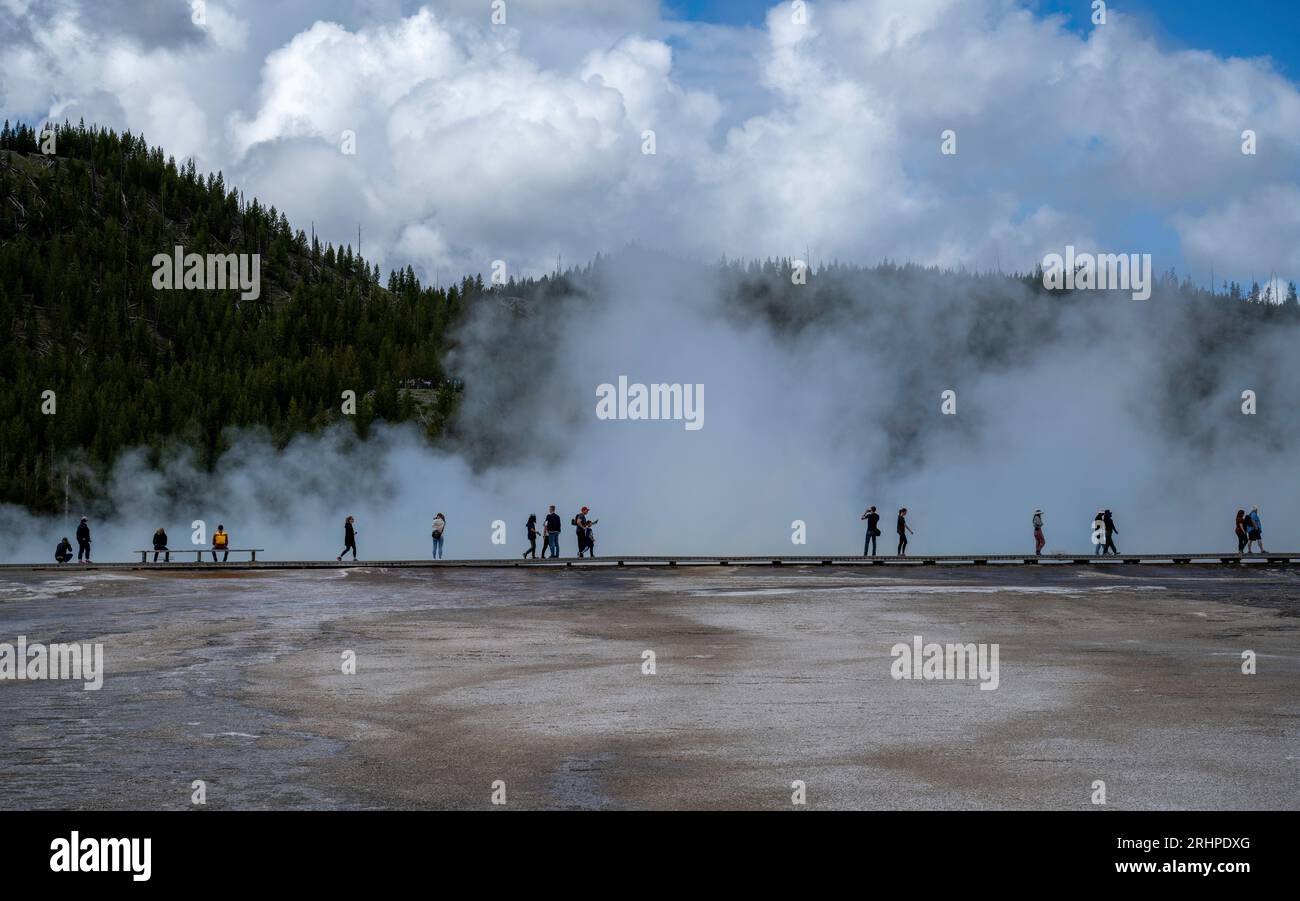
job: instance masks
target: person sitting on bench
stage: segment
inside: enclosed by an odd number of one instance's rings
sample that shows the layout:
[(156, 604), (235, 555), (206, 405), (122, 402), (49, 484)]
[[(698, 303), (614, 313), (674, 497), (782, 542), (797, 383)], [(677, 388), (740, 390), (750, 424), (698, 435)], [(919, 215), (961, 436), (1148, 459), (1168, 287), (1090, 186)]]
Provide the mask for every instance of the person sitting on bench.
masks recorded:
[(167, 535), (164, 529), (160, 526), (155, 532), (153, 536), (153, 547), (154, 551), (153, 560), (156, 564), (160, 552), (165, 554), (165, 562), (170, 562), (170, 556), (167, 545), (168, 539)]
[(212, 549), (213, 562), (217, 562), (217, 551), (220, 550), (224, 552), (221, 562), (228, 562), (229, 533), (225, 531), (223, 525), (219, 524), (216, 531), (213, 536), (213, 551)]

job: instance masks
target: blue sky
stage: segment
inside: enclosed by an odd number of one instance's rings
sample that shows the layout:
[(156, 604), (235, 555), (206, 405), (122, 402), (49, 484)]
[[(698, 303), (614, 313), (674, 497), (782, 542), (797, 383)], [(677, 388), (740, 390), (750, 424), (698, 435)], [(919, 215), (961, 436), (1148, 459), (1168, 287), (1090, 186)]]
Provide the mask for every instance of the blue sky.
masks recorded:
[[(1207, 50), (1221, 56), (1254, 57), (1269, 55), (1291, 80), (1300, 79), (1300, 2), (1293, 0), (1124, 0), (1108, 3), (1108, 9), (1143, 18), (1169, 49), (1186, 48)], [(684, 18), (733, 25), (761, 25), (767, 10), (774, 4), (768, 0), (668, 0), (666, 5)], [(1071, 29), (1082, 32), (1091, 28), (1091, 0), (1025, 0), (1024, 5), (1046, 14), (1066, 15)]]
[[(1124, 0), (1107, 4), (1108, 8), (1144, 19), (1169, 49), (1185, 48), (1207, 50), (1220, 56), (1241, 57), (1269, 56), (1276, 62), (1279, 70), (1295, 81), (1300, 75), (1300, 3), (1289, 0)], [(1045, 13), (1065, 14), (1076, 31), (1090, 28), (1091, 0), (1039, 0), (1034, 6)]]

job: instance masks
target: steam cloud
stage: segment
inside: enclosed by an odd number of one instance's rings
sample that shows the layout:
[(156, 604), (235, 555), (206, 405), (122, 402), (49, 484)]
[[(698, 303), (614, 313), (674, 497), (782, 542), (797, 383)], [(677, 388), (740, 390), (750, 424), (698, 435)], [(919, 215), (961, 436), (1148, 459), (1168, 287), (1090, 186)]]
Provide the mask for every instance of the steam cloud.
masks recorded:
[[(341, 550), (343, 516), (356, 515), (362, 559), (427, 558), (431, 516), (448, 515), (447, 557), (517, 557), (525, 547), (524, 520), (554, 502), (566, 523), (580, 504), (593, 508), (600, 553), (860, 554), (863, 509), (873, 503), (884, 513), (881, 552), (891, 552), (892, 513), (907, 505), (914, 553), (1023, 552), (1032, 549), (1031, 512), (1044, 509), (1049, 550), (1088, 551), (1092, 515), (1103, 505), (1115, 511), (1121, 552), (1231, 551), (1234, 511), (1259, 503), (1270, 550), (1294, 544), (1300, 516), (1295, 385), (1300, 383), (1296, 325), (1223, 308), (1229, 301), (1187, 297), (1163, 285), (1149, 302), (1134, 302), (1124, 292), (1046, 296), (1017, 279), (886, 267), (866, 272), (831, 267), (797, 288), (779, 271), (764, 276), (631, 249), (599, 264), (583, 288), (562, 299), (482, 300), (462, 327), (450, 369), (465, 381), (464, 401), (445, 449), (429, 449), (415, 428), (379, 426), (364, 444), (346, 427), (299, 438), (278, 452), (263, 434), (242, 433), (211, 475), (176, 455), (155, 472), (138, 451), (120, 459), (111, 479), (112, 516), (93, 521), (95, 560), (125, 559), (164, 524), (174, 547), (188, 547), (191, 520), (225, 523), (236, 547), (265, 547), (269, 559), (330, 559)], [(621, 375), (635, 381), (705, 385), (705, 428), (690, 432), (674, 421), (600, 421), (595, 416), (596, 387)], [(10, 561), (51, 560), (55, 541), (74, 532), (77, 510), (65, 521), (5, 508), (0, 523)], [(1241, 414), (1241, 391), (1258, 393), (1258, 414)], [(791, 544), (791, 521), (807, 523), (807, 545)], [(939, 395), (956, 391), (957, 415), (942, 415)], [(491, 544), (493, 521), (507, 524), (507, 545)], [(572, 528), (566, 528), (561, 552), (574, 555)]]

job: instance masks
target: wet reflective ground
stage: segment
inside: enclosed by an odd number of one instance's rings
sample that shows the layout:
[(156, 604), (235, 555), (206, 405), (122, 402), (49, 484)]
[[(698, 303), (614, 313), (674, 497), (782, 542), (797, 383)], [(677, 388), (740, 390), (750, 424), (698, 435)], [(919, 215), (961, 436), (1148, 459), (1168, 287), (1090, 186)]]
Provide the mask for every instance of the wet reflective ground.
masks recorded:
[[(1106, 781), (1110, 807), (1300, 808), (1300, 576), (1287, 569), (1234, 570), (1183, 566), (1119, 572), (1037, 568), (889, 571), (831, 568), (624, 570), (371, 570), (147, 574), (6, 572), (0, 575), (0, 642), (103, 642), (106, 672), (100, 692), (66, 681), (0, 681), (0, 808), (188, 808), (194, 779), (205, 781), (208, 808), (487, 807), (494, 780), (506, 782), (509, 806), (527, 808), (788, 808), (793, 779), (806, 783), (810, 808), (1088, 808), (1094, 779)], [(1000, 687), (982, 692), (974, 680), (892, 680), (890, 648), (918, 634), (928, 641), (999, 643)], [(1242, 651), (1255, 651), (1258, 674), (1241, 674)], [(344, 652), (355, 654), (356, 674), (342, 672)], [(646, 650), (654, 651), (655, 674), (642, 672)]]

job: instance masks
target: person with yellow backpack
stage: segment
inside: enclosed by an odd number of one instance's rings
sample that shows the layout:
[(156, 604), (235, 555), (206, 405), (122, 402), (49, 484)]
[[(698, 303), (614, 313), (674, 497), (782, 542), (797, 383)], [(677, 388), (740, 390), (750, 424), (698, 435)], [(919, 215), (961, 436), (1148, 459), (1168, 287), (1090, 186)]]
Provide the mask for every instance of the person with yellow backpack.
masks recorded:
[(217, 562), (217, 551), (220, 550), (224, 552), (221, 562), (228, 562), (229, 533), (225, 531), (223, 524), (218, 524), (217, 529), (213, 536), (213, 551), (212, 549), (213, 562)]

